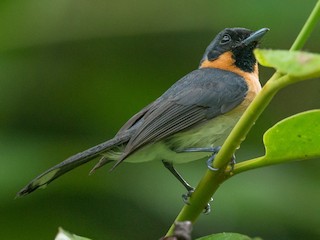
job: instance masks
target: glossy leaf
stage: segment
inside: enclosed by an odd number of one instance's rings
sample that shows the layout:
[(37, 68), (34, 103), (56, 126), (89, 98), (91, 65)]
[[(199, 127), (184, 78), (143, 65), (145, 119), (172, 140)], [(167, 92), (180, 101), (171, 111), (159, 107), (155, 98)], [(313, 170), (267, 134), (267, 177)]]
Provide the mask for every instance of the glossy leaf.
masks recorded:
[(272, 67), (276, 69), (280, 72), (284, 74), (288, 74), (294, 77), (306, 79), (320, 77), (320, 54), (316, 54), (305, 52), (298, 51), (276, 50), (269, 50), (255, 49), (255, 55), (259, 63), (264, 66), (268, 67)]
[(292, 116), (281, 121), (267, 131), (264, 136), (264, 142), (266, 149), (266, 154), (263, 161), (267, 161), (271, 164), (295, 160), (304, 160), (316, 158), (320, 158), (320, 110), (312, 110)]

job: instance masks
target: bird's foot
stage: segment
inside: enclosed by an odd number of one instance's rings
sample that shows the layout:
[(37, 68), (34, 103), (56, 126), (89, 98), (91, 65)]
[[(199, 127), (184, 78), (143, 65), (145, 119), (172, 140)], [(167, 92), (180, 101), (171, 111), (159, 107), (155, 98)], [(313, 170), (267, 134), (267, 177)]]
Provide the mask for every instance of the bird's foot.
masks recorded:
[[(212, 171), (217, 171), (220, 169), (215, 168), (212, 166), (216, 155), (217, 155), (221, 148), (219, 145), (218, 147), (214, 147), (200, 148), (190, 148), (179, 151), (182, 152), (207, 152), (212, 153), (212, 154), (207, 161), (207, 167)], [(233, 155), (231, 159), (230, 164), (231, 169), (228, 171), (232, 172), (236, 163), (235, 159), (235, 155)]]
[[(219, 170), (218, 169), (213, 167), (212, 168), (214, 160), (216, 156), (221, 148), (220, 146), (218, 149), (217, 147), (217, 151), (213, 153), (211, 157), (207, 160), (207, 166), (210, 170), (215, 171)], [(235, 155), (233, 154), (231, 159), (229, 163), (230, 167), (230, 171), (229, 169), (228, 172), (232, 172), (234, 169), (234, 165), (236, 164)]]
[(189, 200), (191, 196), (194, 191), (194, 189), (189, 190), (187, 193), (186, 193), (182, 195), (182, 199), (183, 201), (186, 205), (190, 205), (190, 204)]
[[(191, 205), (190, 204), (189, 200), (195, 189), (193, 189), (195, 188), (191, 189), (186, 193), (182, 195), (183, 202), (187, 205)], [(204, 207), (203, 214), (209, 214), (211, 211), (211, 207), (209, 203), (206, 203), (208, 204)], [(213, 198), (211, 198), (210, 201), (213, 201)]]

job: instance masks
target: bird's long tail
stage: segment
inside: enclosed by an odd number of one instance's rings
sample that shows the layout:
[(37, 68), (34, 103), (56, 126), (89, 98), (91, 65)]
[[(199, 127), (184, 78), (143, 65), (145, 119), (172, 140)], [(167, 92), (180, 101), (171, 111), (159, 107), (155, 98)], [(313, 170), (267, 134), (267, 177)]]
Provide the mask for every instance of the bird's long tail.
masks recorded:
[(118, 136), (105, 142), (84, 151), (72, 156), (68, 158), (64, 161), (49, 169), (34, 179), (27, 185), (17, 193), (17, 197), (24, 196), (34, 191), (39, 188), (43, 188), (55, 179), (61, 176), (71, 170), (83, 164), (88, 162), (104, 152), (114, 147), (127, 142), (129, 138), (129, 134), (123, 134), (122, 136)]

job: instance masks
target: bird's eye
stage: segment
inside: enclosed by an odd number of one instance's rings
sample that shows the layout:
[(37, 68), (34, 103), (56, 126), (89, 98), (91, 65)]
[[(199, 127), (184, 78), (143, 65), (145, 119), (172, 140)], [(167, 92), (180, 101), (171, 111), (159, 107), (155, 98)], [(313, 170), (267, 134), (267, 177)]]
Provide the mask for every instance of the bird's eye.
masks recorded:
[(226, 34), (222, 37), (222, 38), (220, 42), (220, 44), (224, 44), (228, 43), (231, 39), (230, 35)]

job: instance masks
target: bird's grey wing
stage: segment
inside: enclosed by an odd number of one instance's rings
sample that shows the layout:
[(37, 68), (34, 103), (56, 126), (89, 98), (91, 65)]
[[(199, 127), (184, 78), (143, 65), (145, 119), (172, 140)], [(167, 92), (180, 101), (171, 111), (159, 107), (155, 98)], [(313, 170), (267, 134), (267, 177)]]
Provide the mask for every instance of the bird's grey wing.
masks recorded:
[(130, 139), (125, 149), (123, 156), (116, 165), (137, 149), (149, 143), (155, 142), (180, 131), (229, 111), (241, 103), (245, 98), (248, 88), (244, 79), (240, 76), (234, 73), (222, 70), (209, 68), (195, 70), (187, 75), (176, 83), (166, 92), (144, 113), (143, 120)]

